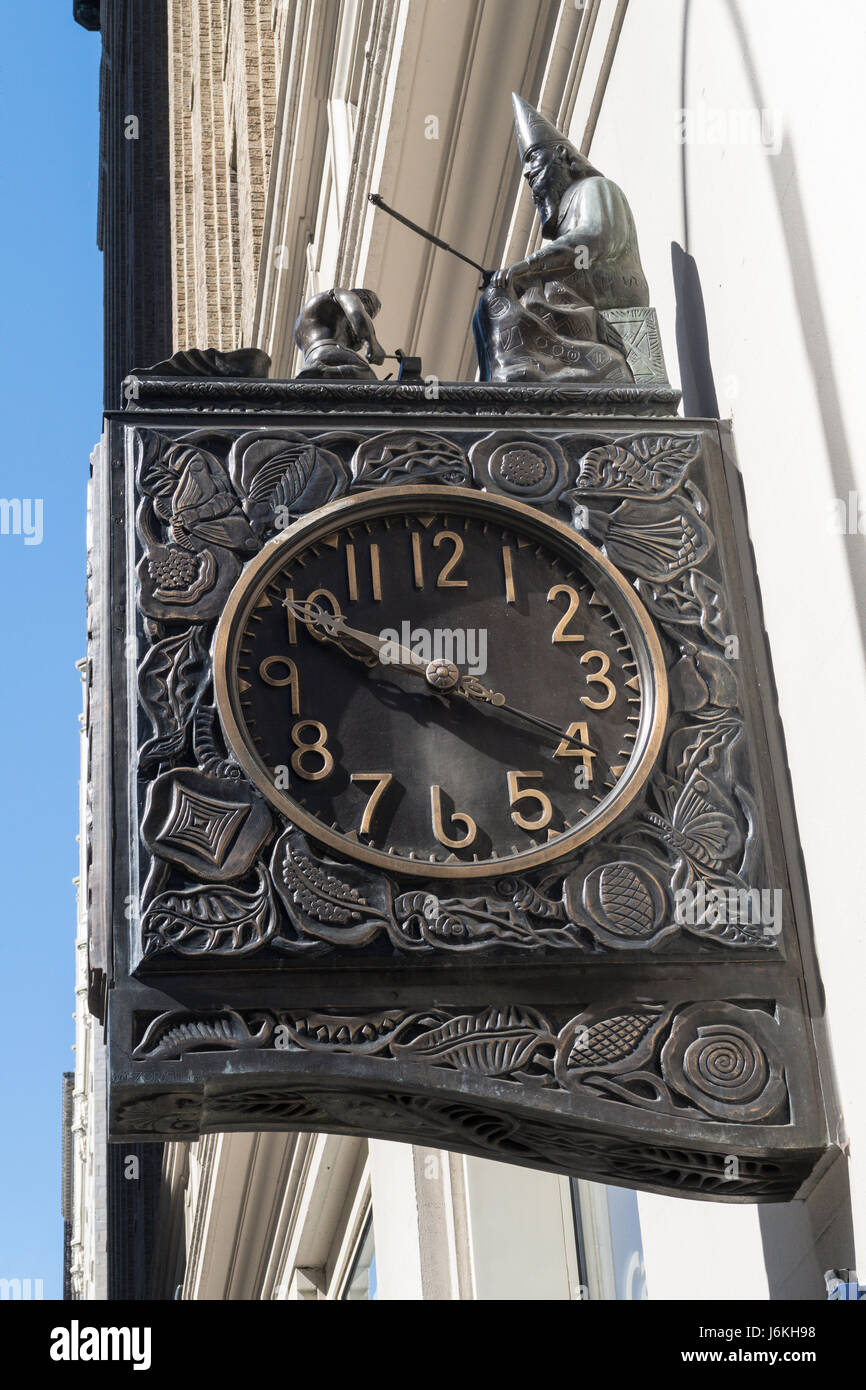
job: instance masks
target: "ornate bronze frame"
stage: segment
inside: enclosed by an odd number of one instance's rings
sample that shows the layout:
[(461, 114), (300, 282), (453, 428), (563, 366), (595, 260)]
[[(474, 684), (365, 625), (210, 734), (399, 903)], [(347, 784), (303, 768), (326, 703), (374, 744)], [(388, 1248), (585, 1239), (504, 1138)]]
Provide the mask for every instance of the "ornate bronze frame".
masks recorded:
[[(91, 1002), (108, 1020), (111, 1136), (167, 1139), (226, 1129), (323, 1129), (413, 1140), (631, 1186), (722, 1201), (781, 1201), (804, 1191), (828, 1159), (836, 1111), (820, 1030), (821, 991), (810, 936), (808, 904), (738, 476), (727, 427), (670, 416), (677, 394), (634, 388), (531, 389), (445, 384), (434, 401), (418, 386), (140, 378), (127, 393), (129, 409), (112, 415), (94, 465), (90, 594), (89, 854)], [(222, 617), (242, 570), (273, 534), (275, 487), (304, 527), (405, 487), (459, 489), (540, 513), (539, 526), (564, 528), (580, 506), (591, 551), (622, 573), (652, 625), (669, 677), (668, 719), (651, 769), (626, 810), (575, 853), (496, 882), (408, 882), (367, 862), (348, 863), (273, 811), (222, 740), (212, 692), (211, 634)], [(786, 908), (778, 935), (741, 921), (679, 920), (673, 894), (703, 879), (744, 893), (779, 888)], [(528, 496), (496, 464), (516, 439), (543, 460), (539, 482)], [(739, 661), (724, 656), (726, 633), (738, 636)]]

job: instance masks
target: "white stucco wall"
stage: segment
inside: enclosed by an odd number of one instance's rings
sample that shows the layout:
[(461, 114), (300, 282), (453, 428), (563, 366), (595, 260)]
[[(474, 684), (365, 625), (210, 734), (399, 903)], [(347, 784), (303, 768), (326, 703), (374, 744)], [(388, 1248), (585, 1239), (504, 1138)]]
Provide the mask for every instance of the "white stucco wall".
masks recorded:
[[(671, 243), (676, 242), (694, 257), (704, 297), (711, 364), (720, 415), (733, 420), (785, 730), (842, 1101), (852, 1149), (852, 1201), (866, 1279), (866, 1103), (860, 1083), (859, 990), (864, 971), (863, 916), (858, 888), (862, 833), (863, 665), (850, 562), (863, 537), (838, 535), (827, 525), (831, 500), (862, 484), (863, 453), (854, 419), (860, 398), (859, 309), (864, 300), (859, 130), (866, 9), (850, 0), (824, 0), (820, 7), (769, 0), (630, 0), (591, 148), (592, 161), (623, 186), (631, 204), (672, 379), (679, 380)], [(508, 92), (557, 64), (534, 53), (535, 18), (543, 12), (529, 0), (488, 2), (477, 38), (471, 8), (459, 0), (405, 0), (391, 42), (364, 54), (385, 69), (382, 130), (367, 152), (379, 186), (395, 204), (480, 258), (517, 171), (507, 120)], [(369, 1147), (380, 1299), (574, 1298), (575, 1278), (559, 1181), (547, 1175), (376, 1140)], [(638, 1194), (648, 1297), (715, 1300), (780, 1296), (777, 1270), (767, 1276), (767, 1240), (790, 1273), (789, 1290), (821, 1297), (820, 1267), (843, 1261), (844, 1193), (838, 1180), (822, 1182), (822, 1205), (775, 1213)], [(346, 262), (383, 293), (382, 340), (422, 351), (428, 368), (448, 375), (464, 355), (477, 277), (392, 224), (373, 220)], [(351, 152), (346, 112), (332, 122), (336, 179), (322, 184), (318, 239), (307, 254), (325, 286), (338, 278), (339, 229)], [(617, 0), (602, 0), (571, 127), (572, 139), (582, 139)], [(286, 1254), (286, 1273), (324, 1263), (322, 1199), (312, 1181), (298, 1208), (309, 1231)], [(261, 336), (287, 371), (296, 299), (275, 293)], [(275, 212), (274, 244), (294, 237), (308, 198), (299, 173), (302, 194), (285, 195), (285, 220)], [(768, 149), (744, 139), (762, 107)], [(683, 104), (693, 113), (694, 137), (683, 147), (678, 138)], [(442, 142), (423, 136), (428, 111), (442, 119)], [(237, 1166), (245, 1144), (227, 1144), (219, 1161)], [(472, 75), (463, 91), (461, 63), (472, 47)], [(401, 139), (391, 139), (392, 102)], [(690, 16), (684, 62), (684, 18)]]
[[(825, 0), (820, 9), (790, 5), (788, 0), (702, 0), (691, 4), (682, 94), (684, 0), (631, 0), (591, 150), (593, 161), (625, 188), (636, 217), (644, 265), (659, 314), (671, 376), (677, 373), (671, 242), (679, 242), (695, 259), (705, 302), (711, 363), (721, 417), (731, 417), (745, 490), (793, 782), (838, 1080), (851, 1147), (854, 1226), (866, 1252), (866, 1106), (860, 1074), (860, 990), (865, 968), (862, 885), (864, 675), (852, 563), (863, 558), (863, 536), (835, 534), (831, 522), (832, 501), (863, 485), (863, 448), (855, 420), (862, 396), (859, 310), (866, 299), (866, 273), (860, 247), (864, 203), (859, 135), (866, 12), (845, 0)], [(761, 1281), (757, 1211), (734, 1212), (656, 1197), (640, 1198), (650, 1297), (676, 1297), (687, 1267), (689, 1297), (750, 1296)], [(765, 108), (765, 147), (736, 138), (749, 108)], [(693, 139), (681, 146), (678, 113), (684, 105), (693, 112)], [(580, 139), (585, 113), (579, 104), (571, 132)]]

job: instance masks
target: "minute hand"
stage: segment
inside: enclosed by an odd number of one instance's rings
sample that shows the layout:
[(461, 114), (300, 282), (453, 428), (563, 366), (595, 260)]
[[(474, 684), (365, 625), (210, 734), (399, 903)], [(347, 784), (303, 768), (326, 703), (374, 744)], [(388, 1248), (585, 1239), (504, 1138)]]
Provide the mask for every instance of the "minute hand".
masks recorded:
[(582, 751), (598, 756), (598, 750), (588, 743), (577, 742), (575, 738), (551, 723), (508, 703), (503, 695), (487, 688), (473, 676), (462, 676), (455, 690), (466, 698), (489, 704), (553, 735), (571, 745), (575, 751)]
[(577, 742), (563, 730), (550, 723), (507, 703), (503, 695), (486, 687), (473, 675), (458, 675), (456, 667), (452, 667), (454, 685), (442, 687), (431, 672), (436, 663), (428, 663), (409, 649), (377, 635), (349, 626), (342, 615), (331, 613), (312, 602), (285, 599), (284, 605), (292, 614), (353, 658), (371, 666), (383, 664), (395, 670), (421, 676), (442, 693), (459, 693), (467, 699), (490, 704), (573, 745), (574, 750), (599, 755), (592, 745)]

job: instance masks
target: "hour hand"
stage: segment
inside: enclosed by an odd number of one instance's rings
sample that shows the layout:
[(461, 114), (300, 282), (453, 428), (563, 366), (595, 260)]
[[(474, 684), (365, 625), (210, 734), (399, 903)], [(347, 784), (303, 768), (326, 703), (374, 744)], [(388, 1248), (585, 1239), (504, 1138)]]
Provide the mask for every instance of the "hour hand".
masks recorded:
[(349, 626), (343, 616), (332, 612), (309, 600), (286, 600), (283, 605), (316, 635), (336, 645), (348, 655), (371, 667), (381, 664), (426, 677), (428, 664), (410, 650), (375, 634)]
[(282, 605), (295, 617), (304, 622), (307, 626), (316, 628), (321, 636), (331, 636), (343, 622), (342, 617), (308, 600), (297, 600), (285, 598)]
[(306, 625), (311, 635), (335, 645), (347, 655), (369, 666), (377, 665), (379, 659), (376, 647), (378, 639), (369, 634), (350, 628), (341, 614), (336, 614), (309, 600), (295, 600), (286, 598), (283, 603), (287, 611)]

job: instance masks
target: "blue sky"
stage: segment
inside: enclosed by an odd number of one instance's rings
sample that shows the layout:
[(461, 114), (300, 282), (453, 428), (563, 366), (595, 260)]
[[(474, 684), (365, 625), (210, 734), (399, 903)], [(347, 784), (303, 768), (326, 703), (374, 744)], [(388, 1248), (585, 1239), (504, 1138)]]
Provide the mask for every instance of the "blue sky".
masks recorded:
[[(4, 7), (0, 56), (0, 128), (4, 133), (4, 208), (0, 231), (3, 320), (0, 342), (4, 434), (0, 460), (0, 498), (42, 503), (42, 543), (27, 545), (23, 534), (0, 534), (0, 646), (5, 664), (0, 696), (4, 784), (0, 805), (0, 1189), (0, 1278), (43, 1278), (46, 1298), (62, 1294), (60, 1073), (73, 1067), (75, 893), (72, 881), (77, 872), (80, 679), (74, 663), (85, 654), (85, 499), (89, 454), (101, 428), (101, 257), (96, 248), (99, 37), (72, 22), (72, 0), (34, 0)], [(37, 539), (38, 503), (21, 521)]]

